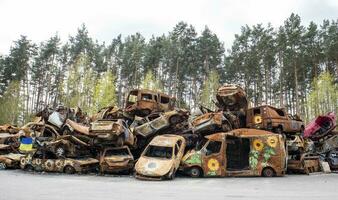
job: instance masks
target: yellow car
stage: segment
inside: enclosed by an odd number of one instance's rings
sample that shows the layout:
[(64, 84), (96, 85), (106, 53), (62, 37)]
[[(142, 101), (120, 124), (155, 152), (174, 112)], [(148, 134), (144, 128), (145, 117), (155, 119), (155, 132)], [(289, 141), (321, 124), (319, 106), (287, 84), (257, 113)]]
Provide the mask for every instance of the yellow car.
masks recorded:
[(164, 135), (156, 136), (148, 145), (143, 152), (141, 156), (138, 160), (135, 166), (135, 170), (136, 172), (135, 177), (139, 179), (148, 180), (154, 180), (173, 179), (175, 176), (175, 174), (179, 167), (181, 159), (182, 159), (186, 145), (186, 140), (182, 136), (167, 134)]

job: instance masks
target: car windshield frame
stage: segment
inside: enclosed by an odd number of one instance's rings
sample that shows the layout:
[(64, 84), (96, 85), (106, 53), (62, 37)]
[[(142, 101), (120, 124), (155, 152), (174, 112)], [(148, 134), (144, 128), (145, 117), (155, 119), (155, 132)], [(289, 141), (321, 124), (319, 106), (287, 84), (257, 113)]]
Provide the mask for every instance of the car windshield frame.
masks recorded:
[[(153, 145), (149, 145), (145, 151), (143, 155), (143, 156), (151, 158), (162, 159), (172, 159), (174, 155), (174, 151), (173, 146), (163, 146)], [(162, 152), (165, 151), (167, 152)], [(151, 152), (152, 151), (154, 152)]]

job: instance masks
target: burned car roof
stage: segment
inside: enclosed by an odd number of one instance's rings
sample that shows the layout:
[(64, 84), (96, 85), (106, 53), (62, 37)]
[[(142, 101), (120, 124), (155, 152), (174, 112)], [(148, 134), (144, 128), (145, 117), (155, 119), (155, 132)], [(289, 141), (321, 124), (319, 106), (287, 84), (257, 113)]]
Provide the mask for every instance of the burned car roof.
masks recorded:
[(182, 136), (170, 134), (165, 134), (167, 135), (161, 135), (156, 137), (149, 143), (150, 145), (159, 146), (174, 146), (177, 141), (180, 140), (184, 140), (184, 138)]

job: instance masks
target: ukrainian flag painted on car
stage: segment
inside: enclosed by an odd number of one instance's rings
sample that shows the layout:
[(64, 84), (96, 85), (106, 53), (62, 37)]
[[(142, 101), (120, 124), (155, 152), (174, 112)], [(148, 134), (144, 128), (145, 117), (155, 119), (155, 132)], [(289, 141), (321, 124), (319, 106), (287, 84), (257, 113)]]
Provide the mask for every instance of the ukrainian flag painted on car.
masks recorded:
[(19, 150), (22, 151), (31, 151), (33, 146), (33, 139), (30, 137), (23, 137), (22, 139), (21, 137)]

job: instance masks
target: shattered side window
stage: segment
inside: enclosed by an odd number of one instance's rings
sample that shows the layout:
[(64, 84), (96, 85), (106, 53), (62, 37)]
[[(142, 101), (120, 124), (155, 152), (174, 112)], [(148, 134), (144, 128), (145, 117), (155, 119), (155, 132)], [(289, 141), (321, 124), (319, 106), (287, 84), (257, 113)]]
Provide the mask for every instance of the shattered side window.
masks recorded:
[(149, 146), (145, 154), (145, 156), (149, 157), (162, 158), (171, 159), (173, 154), (173, 148), (171, 147), (163, 147), (159, 146), (149, 145)]
[(279, 109), (273, 109), (279, 114), (277, 115), (284, 116), (285, 116), (285, 114), (283, 110)]
[(206, 155), (216, 154), (219, 153), (221, 148), (222, 142), (218, 141), (210, 141), (206, 148)]
[(137, 100), (137, 96), (135, 95), (130, 94), (128, 100), (130, 102), (135, 103)]
[(145, 93), (141, 95), (141, 99), (144, 100), (152, 100), (152, 94), (145, 94)]
[(170, 100), (168, 97), (162, 96), (161, 97), (160, 102), (163, 104), (168, 104)]

